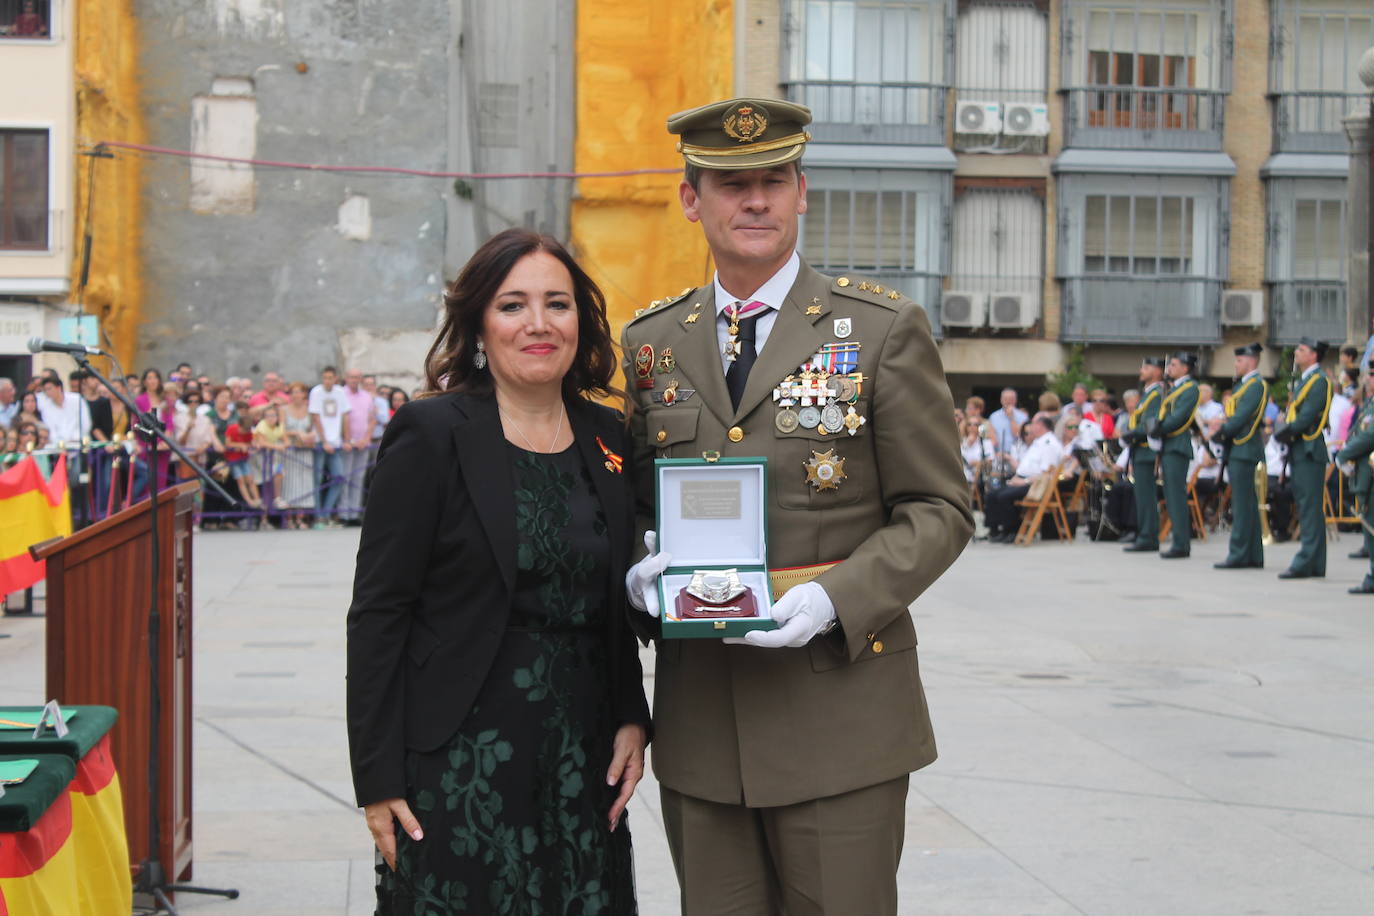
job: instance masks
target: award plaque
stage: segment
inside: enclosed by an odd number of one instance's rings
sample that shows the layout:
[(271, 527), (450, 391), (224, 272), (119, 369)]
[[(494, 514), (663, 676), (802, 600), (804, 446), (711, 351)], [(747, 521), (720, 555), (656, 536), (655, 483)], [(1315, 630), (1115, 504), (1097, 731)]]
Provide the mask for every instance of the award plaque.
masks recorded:
[(659, 578), (658, 588), (663, 615), (663, 638), (715, 638), (741, 635), (755, 629), (773, 629), (771, 588), (766, 560), (767, 504), (767, 463), (765, 458), (657, 459), (656, 463), (657, 527), (659, 549), (672, 555), (674, 563)]

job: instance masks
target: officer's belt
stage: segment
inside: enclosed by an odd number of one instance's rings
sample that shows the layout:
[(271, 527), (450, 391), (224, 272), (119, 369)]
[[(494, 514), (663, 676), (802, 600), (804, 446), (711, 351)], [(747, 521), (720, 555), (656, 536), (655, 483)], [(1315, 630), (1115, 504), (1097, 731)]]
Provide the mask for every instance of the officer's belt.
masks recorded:
[(792, 588), (812, 581), (828, 570), (838, 565), (840, 561), (835, 561), (813, 565), (774, 569), (769, 571), (770, 585), (773, 600), (777, 601), (780, 597)]

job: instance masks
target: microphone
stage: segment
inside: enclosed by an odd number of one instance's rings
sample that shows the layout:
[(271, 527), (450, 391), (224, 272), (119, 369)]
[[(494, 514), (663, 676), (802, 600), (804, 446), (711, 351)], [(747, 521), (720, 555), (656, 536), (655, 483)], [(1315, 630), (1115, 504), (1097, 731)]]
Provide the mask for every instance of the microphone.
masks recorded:
[(30, 353), (49, 352), (88, 355), (106, 355), (101, 349), (81, 344), (70, 344), (47, 340), (36, 336), (30, 338), (27, 345)]

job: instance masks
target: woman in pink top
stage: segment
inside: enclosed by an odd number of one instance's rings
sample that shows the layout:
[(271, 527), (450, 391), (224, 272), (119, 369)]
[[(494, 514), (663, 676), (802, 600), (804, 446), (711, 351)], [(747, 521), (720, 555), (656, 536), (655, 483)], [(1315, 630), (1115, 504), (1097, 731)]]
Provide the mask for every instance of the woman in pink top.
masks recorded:
[[(166, 396), (160, 371), (149, 367), (143, 374), (141, 380), (142, 393), (136, 398), (136, 404), (141, 412), (152, 413), (160, 422), (164, 430), (172, 428), (174, 420), (174, 400)], [(160, 441), (157, 445), (157, 455), (155, 485), (160, 492), (170, 484), (170, 466), (171, 454)], [(140, 444), (140, 456), (146, 468), (151, 466), (146, 445)]]

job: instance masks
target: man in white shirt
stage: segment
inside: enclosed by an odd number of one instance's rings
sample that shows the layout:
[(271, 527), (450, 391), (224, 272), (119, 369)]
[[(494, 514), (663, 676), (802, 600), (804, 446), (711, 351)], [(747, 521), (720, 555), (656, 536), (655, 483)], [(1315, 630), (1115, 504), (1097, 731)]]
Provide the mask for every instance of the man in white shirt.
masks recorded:
[(0, 428), (9, 428), (19, 409), (19, 403), (16, 396), (16, 389), (12, 380), (8, 378), (0, 378)]
[(1000, 400), (1001, 406), (999, 410), (993, 412), (988, 418), (996, 434), (996, 446), (998, 457), (1004, 461), (1009, 460), (1020, 434), (1021, 427), (1027, 420), (1027, 413), (1017, 407), (1017, 394), (1014, 388), (1007, 387), (1001, 393)]
[(1199, 430), (1205, 434), (1212, 420), (1219, 417), (1225, 419), (1225, 408), (1214, 399), (1215, 392), (1212, 385), (1205, 383), (1200, 383), (1198, 387), (1198, 401), (1195, 420)]
[(91, 418), (88, 406), (81, 396), (68, 393), (59, 379), (55, 377), (45, 377), (37, 399), (41, 418), (49, 430), (49, 441), (57, 445), (79, 446), (83, 438), (90, 437), (92, 429)]
[(1018, 465), (1014, 476), (1007, 481), (1007, 485), (989, 492), (986, 503), (986, 521), (989, 531), (988, 538), (990, 542), (1013, 543), (1018, 522), (1016, 502), (1026, 496), (1033, 480), (1045, 472), (1057, 470), (1064, 459), (1063, 447), (1053, 433), (1051, 415), (1041, 412), (1031, 420), (1033, 441)]
[(338, 372), (332, 365), (321, 370), (321, 382), (310, 391), (308, 405), (318, 445), (315, 455), (315, 476), (317, 488), (321, 492), (320, 511), (316, 527), (338, 527), (339, 523), (334, 518), (334, 512), (341, 496), (344, 471), (342, 451), (344, 419), (351, 406), (345, 390), (337, 384)]

